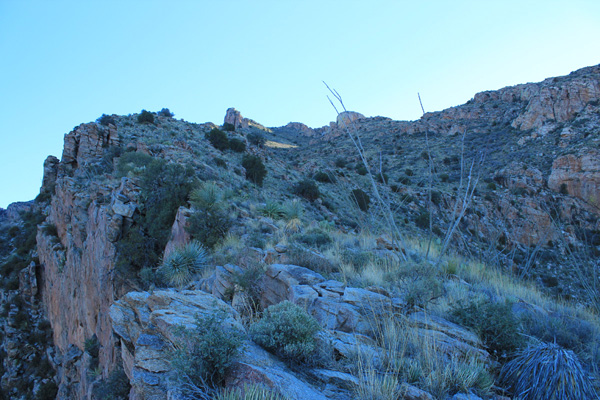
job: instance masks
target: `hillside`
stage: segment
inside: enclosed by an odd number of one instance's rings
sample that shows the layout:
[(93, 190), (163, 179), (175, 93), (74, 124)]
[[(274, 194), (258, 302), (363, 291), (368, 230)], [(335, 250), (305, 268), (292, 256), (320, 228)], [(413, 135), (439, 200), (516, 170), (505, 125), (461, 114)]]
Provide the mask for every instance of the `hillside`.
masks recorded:
[[(411, 122), (344, 112), (330, 125), (314, 129), (297, 122), (281, 127), (266, 127), (229, 108), (222, 124), (196, 124), (176, 119), (167, 109), (124, 116), (104, 115), (94, 122), (81, 124), (65, 135), (63, 155), (45, 159), (43, 184), (36, 201), (14, 204), (0, 213), (2, 399), (182, 399), (186, 398), (367, 399), (465, 399), (548, 398), (553, 385), (572, 388), (560, 398), (595, 398), (600, 364), (599, 285), (600, 225), (600, 65), (559, 77), (476, 94), (467, 104), (431, 113)], [(520, 383), (514, 378), (518, 371), (541, 370)], [(562, 366), (548, 373), (542, 360), (555, 360)]]

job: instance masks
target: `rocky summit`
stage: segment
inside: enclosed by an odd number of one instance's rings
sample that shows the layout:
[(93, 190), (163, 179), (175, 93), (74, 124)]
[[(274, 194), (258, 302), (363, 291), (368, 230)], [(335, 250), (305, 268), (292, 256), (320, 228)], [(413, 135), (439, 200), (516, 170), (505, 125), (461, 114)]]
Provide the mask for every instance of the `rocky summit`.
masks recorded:
[(0, 210), (0, 399), (443, 399), (595, 399), (600, 391), (600, 65), (555, 78), (479, 93), (464, 105), (425, 114), (418, 121), (397, 121), (346, 110), (327, 126), (312, 128), (295, 121), (281, 127), (266, 127), (230, 107), (222, 124), (178, 121), (168, 109), (124, 116), (104, 115), (65, 134), (62, 158), (50, 156), (43, 162), (43, 182), (37, 199)]

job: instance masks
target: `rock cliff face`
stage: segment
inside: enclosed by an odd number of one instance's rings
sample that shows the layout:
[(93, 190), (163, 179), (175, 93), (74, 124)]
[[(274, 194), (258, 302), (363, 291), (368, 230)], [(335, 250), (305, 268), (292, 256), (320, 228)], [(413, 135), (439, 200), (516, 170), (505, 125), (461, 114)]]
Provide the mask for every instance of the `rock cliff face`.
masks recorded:
[[(54, 342), (58, 354), (60, 385), (59, 398), (84, 399), (88, 391), (90, 380), (86, 373), (88, 366), (83, 355), (86, 340), (96, 336), (100, 344), (99, 357), (102, 377), (106, 377), (114, 369), (117, 358), (108, 311), (116, 296), (113, 280), (116, 247), (110, 239), (114, 237), (115, 221), (118, 226), (122, 218), (113, 212), (109, 204), (104, 204), (104, 198), (92, 190), (111, 192), (111, 187), (100, 188), (84, 175), (84, 166), (100, 161), (109, 146), (118, 145), (118, 137), (115, 125), (103, 128), (93, 123), (80, 125), (72, 132), (66, 135), (62, 160), (57, 164), (56, 159), (49, 158), (45, 164), (44, 186), (54, 186), (55, 192), (48, 210), (47, 224), (55, 225), (57, 236), (53, 236), (40, 229), (37, 236), (38, 256), (43, 267), (42, 293), (45, 311), (54, 333)], [(73, 357), (69, 363), (61, 362), (60, 358), (69, 354)]]

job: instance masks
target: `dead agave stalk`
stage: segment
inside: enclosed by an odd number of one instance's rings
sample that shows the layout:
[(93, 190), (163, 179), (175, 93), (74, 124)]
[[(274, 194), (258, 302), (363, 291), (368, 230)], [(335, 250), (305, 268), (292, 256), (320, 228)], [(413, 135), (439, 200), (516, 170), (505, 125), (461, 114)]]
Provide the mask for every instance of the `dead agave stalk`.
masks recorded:
[[(342, 121), (343, 127), (356, 149), (363, 164), (367, 171), (367, 175), (370, 181), (375, 198), (383, 210), (384, 217), (389, 230), (393, 245), (397, 246), (399, 249), (398, 253), (402, 260), (407, 261), (406, 252), (407, 247), (403, 236), (398, 228), (388, 202), (384, 200), (379, 191), (376, 183), (371, 171), (362, 142), (357, 129), (353, 121), (350, 121), (350, 127), (343, 118)], [(339, 104), (343, 111), (347, 111), (340, 94), (335, 89), (331, 89), (325, 82), (323, 82), (331, 94)], [(331, 98), (328, 95), (327, 98), (338, 115), (340, 112)]]

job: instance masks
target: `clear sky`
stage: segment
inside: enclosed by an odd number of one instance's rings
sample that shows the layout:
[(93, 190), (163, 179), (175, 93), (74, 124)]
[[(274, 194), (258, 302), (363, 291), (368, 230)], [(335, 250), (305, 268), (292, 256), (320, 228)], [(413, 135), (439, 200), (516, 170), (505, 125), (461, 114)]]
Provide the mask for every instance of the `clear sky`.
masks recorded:
[(62, 156), (63, 135), (80, 123), (93, 121), (103, 113), (127, 114), (167, 107), (185, 121), (222, 123), (226, 108), (235, 106), (242, 114), (267, 126), (280, 126), (295, 120), (317, 128), (336, 118), (327, 100), (323, 80), (341, 93), (348, 108), (370, 116), (380, 115), (402, 120), (414, 120), (421, 116), (416, 92), (420, 92), (426, 111), (435, 111), (467, 102), (476, 92), (568, 74), (573, 70), (600, 63), (600, 0), (538, 1), (487, 0), (467, 1), (329, 1), (325, 0), (181, 1), (52, 1), (0, 0), (0, 207), (34, 198), (41, 184), (43, 161), (47, 155)]

